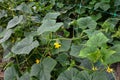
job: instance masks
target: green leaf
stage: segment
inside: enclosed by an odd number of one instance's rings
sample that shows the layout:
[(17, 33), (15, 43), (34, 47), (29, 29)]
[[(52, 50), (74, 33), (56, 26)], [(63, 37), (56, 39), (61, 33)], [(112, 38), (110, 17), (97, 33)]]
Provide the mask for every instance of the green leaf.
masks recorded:
[(3, 2), (5, 0), (0, 0), (0, 2)]
[(88, 54), (87, 58), (93, 62), (94, 63), (101, 59), (101, 53), (99, 49), (98, 48), (95, 52)]
[(32, 67), (31, 72), (31, 76), (35, 76), (38, 77), (39, 80), (50, 80), (51, 75), (50, 74), (53, 69), (55, 66), (57, 62), (53, 59), (48, 57), (46, 58), (45, 58), (42, 62), (38, 64), (34, 64)]
[(33, 37), (27, 37), (25, 38), (21, 41), (16, 44), (14, 44), (16, 45), (12, 47), (12, 52), (16, 54), (29, 54), (32, 49), (34, 49), (34, 48), (39, 46), (39, 45), (38, 41), (33, 41)]
[(7, 29), (13, 28), (14, 27), (18, 24), (23, 20), (23, 15), (19, 15), (21, 16), (16, 16), (8, 22)]
[(107, 57), (106, 63), (109, 64), (115, 63), (120, 61), (120, 44), (115, 44), (111, 49), (115, 51), (116, 51), (116, 53), (112, 55), (108, 58)]
[(1, 10), (0, 13), (0, 19), (7, 15), (5, 10)]
[(80, 51), (79, 57), (80, 56), (82, 58), (86, 58), (93, 62), (94, 63), (101, 59), (101, 55), (100, 50), (95, 47), (87, 47), (81, 50)]
[(42, 33), (50, 31), (51, 32), (55, 32), (64, 24), (62, 23), (56, 23), (56, 21), (54, 20), (45, 20), (41, 26), (39, 27), (37, 31), (38, 35), (42, 34)]
[(71, 43), (71, 40), (62, 40), (61, 43), (61, 48), (58, 50), (62, 52), (63, 51), (68, 51), (70, 47)]
[(99, 2), (95, 4), (94, 8), (95, 10), (99, 8), (100, 8), (105, 11), (107, 11), (110, 7), (110, 5), (108, 3), (104, 2)]
[(29, 6), (27, 5), (23, 2), (24, 3), (22, 3), (15, 8), (15, 10), (19, 10), (26, 13), (31, 14), (33, 13)]
[(2, 43), (9, 39), (10, 38), (13, 31), (11, 30), (13, 29), (6, 29), (8, 30), (4, 30), (2, 34), (1, 32), (2, 36), (1, 34), (0, 37), (3, 36), (3, 37), (4, 38), (0, 39), (0, 43)]
[(101, 0), (101, 2), (104, 2), (109, 3), (111, 1), (109, 0)]
[(92, 78), (91, 76), (92, 79), (90, 80), (108, 80), (108, 79), (105, 72), (99, 71), (97, 71), (91, 74)]
[(111, 54), (110, 58), (107, 58), (106, 62), (107, 64), (111, 64), (115, 63), (120, 62), (120, 53), (116, 53), (112, 55)]
[(12, 58), (10, 57), (13, 57), (13, 52), (12, 54), (10, 50), (11, 50), (12, 43), (9, 41), (5, 41), (7, 42), (4, 42), (1, 44), (4, 50), (3, 59), (3, 61), (8, 61)]
[(114, 37), (119, 38), (120, 38), (120, 29), (117, 30), (119, 31), (114, 31), (116, 32), (112, 35), (113, 39)]
[(62, 23), (56, 23), (56, 20), (55, 20), (57, 17), (58, 16), (61, 14), (57, 12), (55, 13), (50, 13), (46, 14), (46, 15), (43, 20), (42, 22), (43, 24), (39, 27), (37, 31), (39, 36), (41, 33), (42, 35), (42, 33), (50, 31), (51, 32), (55, 32), (64, 24)]
[(59, 49), (55, 49), (53, 52), (53, 54), (56, 54), (60, 52), (68, 51), (70, 49), (71, 41), (72, 40), (61, 40), (61, 44), (60, 42), (61, 47)]
[(88, 59), (84, 59), (79, 62), (81, 62), (80, 66), (87, 69), (92, 69), (92, 65), (90, 60)]
[(83, 58), (84, 58), (91, 54), (92, 53), (93, 53), (98, 49), (95, 47), (87, 47), (85, 48), (80, 50), (80, 54), (78, 55)]
[(66, 30), (63, 30), (63, 34), (64, 32), (63, 36), (65, 37), (69, 37), (70, 36), (70, 32)]
[(86, 33), (89, 38), (90, 38), (94, 35), (99, 33), (101, 31), (90, 29), (85, 29), (87, 30), (82, 31)]
[(61, 54), (60, 53), (56, 59), (62, 66), (64, 66), (69, 65), (70, 61), (69, 63), (68, 57), (70, 57), (65, 53)]
[(101, 3), (100, 6), (100, 8), (104, 10), (105, 11), (107, 11), (110, 7), (110, 5), (106, 3)]
[(109, 49), (101, 48), (102, 59), (105, 63), (108, 59), (109, 58), (116, 52), (113, 50)]
[(65, 5), (63, 3), (57, 3), (57, 7), (61, 8)]
[(113, 32), (115, 27), (119, 20), (120, 19), (114, 18), (110, 18), (108, 19), (103, 23), (102, 27), (108, 30)]
[(56, 20), (56, 18), (61, 14), (59, 12), (56, 12), (52, 13), (45, 14), (47, 15), (44, 17), (42, 22), (44, 23), (45, 20)]
[(79, 57), (79, 53), (81, 48), (81, 46), (76, 45), (72, 44), (71, 48), (70, 55), (75, 57)]
[(40, 23), (41, 21), (39, 17), (37, 16), (31, 16), (31, 21), (35, 22), (36, 23)]
[(22, 75), (18, 80), (30, 80), (30, 76), (29, 73), (26, 73)]
[(105, 45), (107, 43), (108, 39), (101, 31), (100, 33), (98, 33), (89, 38), (89, 39), (86, 44), (87, 46), (91, 46), (94, 47), (92, 46), (97, 47), (101, 47)]
[(120, 0), (115, 0), (114, 3), (115, 6), (119, 6), (120, 4)]
[(89, 74), (85, 71), (81, 71), (81, 72), (78, 70), (74, 68), (70, 68), (72, 69), (69, 69), (63, 72), (58, 76), (57, 80), (91, 80)]
[(12, 66), (6, 69), (4, 74), (5, 76), (4, 75), (4, 80), (16, 80), (17, 76), (17, 73), (14, 67), (15, 66)]
[(95, 29), (97, 24), (91, 17), (83, 17), (85, 18), (81, 18), (77, 20), (77, 25), (82, 29), (84, 29), (88, 27), (90, 29)]
[(115, 43), (113, 47), (110, 48), (115, 51), (117, 52), (115, 53), (120, 53), (120, 43)]
[(99, 13), (95, 15), (94, 13), (92, 16), (91, 16), (93, 20), (97, 21), (98, 20), (101, 18), (102, 18), (102, 17), (101, 13)]
[(26, 37), (30, 36), (34, 36), (33, 37), (37, 35), (37, 31), (32, 31), (30, 32), (24, 32), (24, 36)]

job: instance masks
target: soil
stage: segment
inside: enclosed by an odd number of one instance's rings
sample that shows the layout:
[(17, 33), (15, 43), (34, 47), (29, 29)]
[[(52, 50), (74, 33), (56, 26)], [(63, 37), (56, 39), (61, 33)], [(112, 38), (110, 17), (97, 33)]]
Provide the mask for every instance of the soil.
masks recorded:
[[(0, 66), (0, 80), (5, 80), (3, 79), (4, 77), (4, 72), (2, 68)], [(1, 62), (0, 62), (1, 65), (3, 63)]]
[(3, 79), (4, 77), (4, 72), (0, 72), (0, 80), (5, 80)]
[(120, 80), (120, 62), (116, 64), (116, 71), (115, 69), (116, 80)]

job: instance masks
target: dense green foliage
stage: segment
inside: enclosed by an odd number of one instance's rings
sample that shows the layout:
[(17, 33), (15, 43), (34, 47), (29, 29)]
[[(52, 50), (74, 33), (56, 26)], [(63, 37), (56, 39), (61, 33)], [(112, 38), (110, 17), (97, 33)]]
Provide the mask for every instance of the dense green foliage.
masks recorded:
[(5, 68), (5, 75), (4, 80), (115, 80), (114, 72), (111, 67), (112, 64), (120, 61), (120, 23), (120, 0), (0, 0), (0, 43), (4, 50), (4, 55), (2, 60), (9, 61)]

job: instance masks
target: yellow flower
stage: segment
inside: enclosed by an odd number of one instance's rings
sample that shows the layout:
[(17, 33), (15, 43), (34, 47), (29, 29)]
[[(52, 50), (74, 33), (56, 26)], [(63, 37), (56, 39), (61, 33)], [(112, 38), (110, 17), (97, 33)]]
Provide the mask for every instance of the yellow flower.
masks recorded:
[(38, 60), (37, 58), (35, 62), (37, 63), (35, 64), (37, 64), (41, 63), (40, 62), (39, 58)]
[(57, 48), (57, 49), (61, 47), (61, 45), (57, 42), (54, 43), (55, 48)]
[(98, 70), (96, 66), (95, 68), (93, 65), (92, 70), (94, 71)]
[(113, 72), (113, 69), (109, 67), (108, 66), (106, 71), (109, 73)]

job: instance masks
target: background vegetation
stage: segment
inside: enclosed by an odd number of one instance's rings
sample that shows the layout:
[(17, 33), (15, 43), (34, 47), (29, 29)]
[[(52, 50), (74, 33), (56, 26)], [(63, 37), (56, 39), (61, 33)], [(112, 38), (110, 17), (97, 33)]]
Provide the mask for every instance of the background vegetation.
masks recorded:
[(3, 49), (4, 49), (3, 60), (9, 62), (4, 67), (5, 73), (4, 80), (116, 80), (115, 73), (115, 69), (113, 69), (111, 65), (120, 61), (120, 14), (120, 0), (0, 0), (0, 43)]

